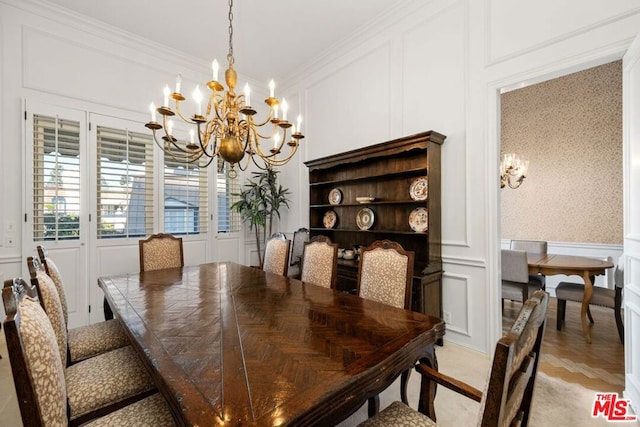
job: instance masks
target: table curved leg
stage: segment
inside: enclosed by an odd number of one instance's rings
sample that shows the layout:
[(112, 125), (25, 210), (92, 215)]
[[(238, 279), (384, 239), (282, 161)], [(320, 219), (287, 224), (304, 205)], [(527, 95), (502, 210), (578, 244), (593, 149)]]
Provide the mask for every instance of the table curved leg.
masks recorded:
[[(434, 421), (436, 421), (434, 403), (436, 392), (436, 382), (430, 380), (426, 377), (423, 376), (421, 382), (421, 389), (419, 399), (418, 411), (426, 415)], [(428, 351), (419, 361), (434, 369), (438, 371), (438, 364), (435, 349), (432, 344), (430, 345)]]
[(587, 272), (583, 273), (583, 278), (585, 285), (584, 294), (582, 302), (581, 313), (581, 318), (582, 324), (583, 334), (587, 342), (590, 343), (592, 342), (589, 326), (587, 318), (587, 313), (589, 309), (589, 305), (592, 297), (593, 291), (593, 284), (591, 278)]

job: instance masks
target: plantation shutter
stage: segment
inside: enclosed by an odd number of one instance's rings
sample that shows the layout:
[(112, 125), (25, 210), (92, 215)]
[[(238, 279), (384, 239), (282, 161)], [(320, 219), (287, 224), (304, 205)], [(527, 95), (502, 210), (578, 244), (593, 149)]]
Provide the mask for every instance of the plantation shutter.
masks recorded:
[(165, 153), (164, 160), (164, 229), (165, 233), (187, 235), (204, 233), (208, 232), (208, 188), (206, 158), (194, 163), (185, 163), (176, 161), (169, 155)]
[(240, 231), (240, 214), (229, 209), (239, 198), (236, 194), (240, 193), (240, 178), (232, 179), (228, 177), (229, 164), (219, 159), (218, 162), (218, 170), (216, 178), (217, 211), (218, 217), (217, 229), (218, 233), (232, 233)]
[(139, 237), (153, 234), (153, 141), (150, 135), (120, 129), (98, 126), (96, 130), (97, 140), (97, 234), (98, 239), (117, 237)]
[(78, 239), (80, 235), (80, 169), (79, 165), (80, 145), (80, 122), (62, 119), (56, 116), (33, 115), (33, 231), (33, 241), (72, 239)]

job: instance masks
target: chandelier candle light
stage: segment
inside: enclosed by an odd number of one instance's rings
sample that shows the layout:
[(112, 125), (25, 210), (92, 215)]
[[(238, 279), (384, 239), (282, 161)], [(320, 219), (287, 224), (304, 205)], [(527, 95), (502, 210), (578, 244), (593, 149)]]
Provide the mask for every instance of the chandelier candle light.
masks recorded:
[(522, 183), (526, 177), (529, 164), (529, 160), (524, 160), (514, 153), (510, 153), (508, 154), (503, 154), (501, 160), (500, 166), (501, 184), (501, 188), (504, 188), (507, 184), (510, 188), (514, 189), (518, 188)]
[[(227, 55), (228, 67), (224, 74), (227, 91), (218, 80), (219, 64), (215, 59), (212, 64), (212, 80), (206, 83), (210, 93), (204, 114), (202, 112), (203, 93), (197, 85), (194, 91), (195, 113), (190, 117), (186, 117), (180, 110), (180, 103), (186, 99), (181, 92), (182, 76), (178, 74), (174, 93), (165, 85), (163, 104), (156, 108), (154, 104), (150, 104), (151, 120), (144, 125), (153, 131), (154, 140), (161, 149), (176, 160), (187, 163), (196, 162), (204, 156), (208, 166), (217, 155), (230, 165), (228, 176), (234, 179), (237, 175), (234, 165), (245, 171), (251, 161), (260, 169), (264, 170), (286, 164), (296, 153), (300, 140), (305, 137), (301, 132), (302, 117), (298, 115), (296, 125), (287, 121), (288, 105), (284, 98), (280, 101), (274, 96), (275, 84), (272, 80), (269, 84), (269, 97), (264, 101), (269, 107), (269, 116), (262, 122), (256, 123), (253, 118), (258, 112), (251, 106), (250, 89), (249, 85), (245, 84), (243, 94), (236, 94), (237, 74), (234, 68), (232, 14), (233, 0), (229, 0), (229, 50)], [(189, 141), (180, 141), (174, 137), (172, 118), (175, 114), (185, 122), (196, 127), (190, 131)], [(258, 132), (258, 128), (271, 126), (271, 135), (263, 135)], [(159, 142), (157, 132), (164, 128), (164, 134)], [(288, 153), (283, 155), (282, 150), (286, 144), (289, 148)], [(156, 113), (161, 115), (162, 124), (158, 123)], [(169, 107), (170, 99), (174, 101), (175, 109)], [(274, 139), (271, 147), (269, 139)]]

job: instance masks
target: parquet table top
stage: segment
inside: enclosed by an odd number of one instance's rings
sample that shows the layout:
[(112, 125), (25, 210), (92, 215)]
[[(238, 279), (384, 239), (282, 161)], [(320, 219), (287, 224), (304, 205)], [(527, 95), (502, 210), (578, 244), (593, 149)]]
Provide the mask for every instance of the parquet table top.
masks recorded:
[(347, 294), (232, 263), (211, 263), (198, 266), (153, 271), (98, 279), (115, 314), (124, 326), (163, 394), (167, 399), (178, 422), (185, 425), (332, 425), (349, 416), (368, 399), (386, 388), (399, 374), (432, 349), (436, 340), (444, 335), (444, 325), (439, 319), (418, 313), (394, 308)]

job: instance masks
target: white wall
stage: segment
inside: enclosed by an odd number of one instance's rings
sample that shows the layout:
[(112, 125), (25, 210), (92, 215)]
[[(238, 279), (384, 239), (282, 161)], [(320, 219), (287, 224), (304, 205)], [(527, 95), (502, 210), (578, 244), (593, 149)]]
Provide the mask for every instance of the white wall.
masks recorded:
[[(355, 39), (347, 40), (305, 68), (291, 85), (292, 92), (298, 92), (305, 107), (304, 116), (308, 118), (304, 159), (308, 160), (431, 129), (449, 136), (443, 145), (442, 194), (444, 285), (444, 310), (452, 312), (452, 322), (448, 327), (447, 338), (467, 346), (489, 352), (501, 332), (499, 297), (499, 192), (498, 169), (499, 143), (499, 113), (498, 94), (501, 88), (527, 84), (620, 58), (632, 38), (640, 28), (640, 10), (634, 1), (538, 2), (514, 2), (506, 0), (449, 0), (424, 2), (408, 1), (406, 7), (373, 23)], [(571, 247), (577, 253), (592, 253), (592, 248), (579, 245)], [(308, 202), (308, 193), (300, 191), (300, 206)]]
[[(303, 161), (431, 129), (449, 136), (443, 146), (443, 216), (444, 308), (453, 314), (447, 339), (490, 352), (500, 332), (498, 272), (500, 248), (498, 166), (498, 93), (501, 88), (538, 81), (619, 58), (640, 26), (640, 11), (635, 0), (557, 2), (552, 0), (519, 3), (508, 0), (408, 0), (405, 7), (372, 23), (354, 39), (346, 40), (303, 69), (287, 86), (286, 95), (291, 101), (296, 97), (305, 117), (301, 156), (283, 168), (281, 176), (293, 193), (292, 209), (283, 216), (281, 229), (288, 232), (308, 223), (307, 173)], [(186, 84), (206, 78), (207, 65), (173, 51), (172, 55), (156, 55), (158, 47), (73, 16), (62, 15), (40, 3), (0, 0), (0, 93), (0, 164), (2, 183), (0, 190), (0, 273), (6, 278), (21, 273), (21, 247), (5, 247), (6, 225), (11, 221), (20, 227), (22, 214), (21, 162), (21, 100), (26, 97), (115, 116), (125, 112), (145, 122), (148, 102), (158, 97), (160, 87), (174, 79), (174, 71), (182, 71)]]

